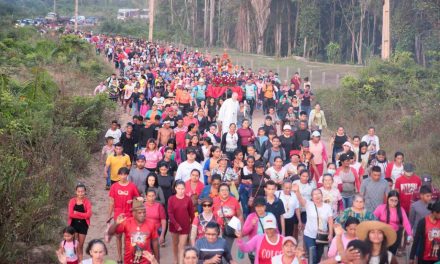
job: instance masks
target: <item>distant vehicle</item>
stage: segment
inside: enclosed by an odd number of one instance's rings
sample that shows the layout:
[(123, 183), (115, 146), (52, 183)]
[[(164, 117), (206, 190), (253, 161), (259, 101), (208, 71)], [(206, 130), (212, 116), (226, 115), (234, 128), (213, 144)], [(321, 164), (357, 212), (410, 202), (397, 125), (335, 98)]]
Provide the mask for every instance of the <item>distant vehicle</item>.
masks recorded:
[[(78, 16), (77, 18), (77, 22), (79, 25), (84, 24), (86, 19), (85, 16)], [(73, 17), (70, 19), (70, 23), (74, 24), (75, 22), (75, 17)]]
[(23, 19), (19, 20), (16, 20), (16, 22), (15, 26), (18, 27), (23, 27), (33, 25), (35, 24), (35, 21), (32, 19)]
[(94, 17), (87, 17), (85, 20), (85, 24), (92, 25), (96, 25), (98, 21), (98, 18)]
[(53, 22), (57, 21), (59, 17), (57, 16), (59, 15), (53, 12), (49, 12), (45, 17), (45, 19), (49, 22)]
[(118, 10), (117, 19), (119, 20), (123, 20), (123, 21), (131, 19), (148, 19), (148, 15), (149, 11), (148, 9), (120, 9)]

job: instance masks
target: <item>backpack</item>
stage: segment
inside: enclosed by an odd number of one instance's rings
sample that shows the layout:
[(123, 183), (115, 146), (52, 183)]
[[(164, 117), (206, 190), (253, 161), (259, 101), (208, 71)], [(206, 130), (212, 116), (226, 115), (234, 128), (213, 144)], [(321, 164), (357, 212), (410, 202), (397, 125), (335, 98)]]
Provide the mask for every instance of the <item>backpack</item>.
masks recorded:
[[(280, 156), (283, 161), (284, 164), (286, 161), (286, 154), (284, 149), (282, 148), (280, 148)], [(269, 161), (272, 153), (272, 148), (271, 146), (268, 150), (267, 162)]]

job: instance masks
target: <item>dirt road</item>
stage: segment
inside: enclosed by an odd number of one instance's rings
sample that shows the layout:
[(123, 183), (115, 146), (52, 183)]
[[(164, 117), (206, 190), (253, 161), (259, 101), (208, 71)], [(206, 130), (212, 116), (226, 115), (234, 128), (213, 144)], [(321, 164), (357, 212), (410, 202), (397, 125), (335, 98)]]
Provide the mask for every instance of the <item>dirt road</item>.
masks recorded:
[[(95, 153), (92, 160), (89, 165), (90, 166), (91, 176), (81, 180), (86, 184), (88, 196), (92, 203), (93, 213), (91, 220), (91, 226), (90, 226), (85, 244), (92, 239), (99, 238), (104, 238), (104, 234), (108, 212), (108, 191), (105, 190), (105, 182), (102, 176), (103, 172), (103, 165), (99, 161), (99, 153)], [(161, 263), (169, 264), (173, 262), (173, 258), (171, 244), (171, 238), (168, 234), (166, 240), (166, 247), (160, 249), (161, 251)], [(253, 129), (255, 130), (263, 124), (264, 119), (261, 110), (257, 110), (254, 114), (253, 123)], [(116, 239), (112, 239), (112, 241), (108, 244), (109, 258), (117, 261)], [(118, 110), (119, 114), (119, 118), (118, 120), (123, 127), (131, 120), (131, 116), (123, 112), (123, 111), (119, 106)], [(239, 263), (249, 263), (249, 262), (246, 256), (245, 259), (237, 261)], [(233, 255), (234, 259), (237, 255), (237, 251), (234, 245)]]

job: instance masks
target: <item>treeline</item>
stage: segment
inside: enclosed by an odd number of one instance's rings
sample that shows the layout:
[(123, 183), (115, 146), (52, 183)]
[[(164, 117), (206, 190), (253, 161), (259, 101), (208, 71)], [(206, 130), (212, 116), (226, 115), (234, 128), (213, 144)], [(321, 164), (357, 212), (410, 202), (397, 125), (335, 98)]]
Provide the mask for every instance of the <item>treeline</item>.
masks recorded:
[[(382, 0), (191, 0), (169, 0), (167, 1), (158, 1), (157, 23), (159, 30), (177, 28), (194, 44), (209, 46), (220, 46), (236, 48), (241, 51), (280, 56), (296, 55), (323, 61), (362, 63), (369, 57), (380, 54), (382, 23)], [(431, 52), (440, 50), (440, 2), (435, 0), (393, 0), (391, 9), (392, 45), (394, 51), (407, 51), (413, 53), (418, 63), (423, 63), (430, 59)]]
[[(0, 31), (0, 162), (1, 166), (0, 175), (0, 230), (2, 236), (0, 243), (0, 258), (2, 263), (51, 263), (49, 260), (28, 259), (34, 245), (52, 244), (59, 239), (59, 230), (66, 220), (60, 218), (60, 206), (65, 206), (67, 197), (72, 195), (72, 189), (78, 176), (85, 176), (91, 149), (97, 143), (98, 135), (104, 128), (102, 123), (104, 112), (110, 105), (106, 97), (86, 97), (64, 96), (62, 89), (53, 79), (54, 71), (68, 67), (77, 77), (81, 74), (110, 74), (103, 67), (95, 72), (81, 72), (81, 64), (91, 65), (97, 61), (94, 51), (87, 43), (74, 36), (65, 36), (60, 39), (43, 37), (31, 29)], [(66, 78), (67, 83), (73, 81)]]
[[(358, 77), (345, 77), (342, 82), (342, 87), (338, 89), (321, 89), (317, 91), (319, 100), (325, 103), (325, 109), (326, 115), (332, 124), (345, 126), (350, 136), (367, 134), (365, 128), (372, 125), (376, 127), (381, 143), (381, 148), (387, 151), (387, 160), (393, 160), (395, 150), (405, 152), (405, 160), (417, 164), (417, 173), (428, 173), (435, 176), (439, 176), (438, 168), (440, 164), (440, 137), (440, 117), (439, 113), (440, 93), (440, 61), (435, 62), (427, 67), (423, 67), (415, 62), (413, 55), (407, 52), (398, 53), (394, 54), (389, 63), (374, 59), (369, 66), (361, 70)], [(438, 184), (438, 177), (434, 177)]]
[[(371, 57), (381, 54), (383, 0), (168, 0), (162, 1), (156, 0), (155, 38), (200, 47), (208, 47), (217, 46), (235, 48), (243, 52), (280, 56), (296, 55), (319, 61), (340, 62), (363, 64)], [(440, 6), (439, 0), (391, 0), (391, 30), (392, 50), (398, 52), (411, 52), (418, 63), (425, 66), (434, 56), (439, 56), (440, 44)], [(148, 0), (79, 0), (80, 14), (100, 16), (105, 24), (100, 30), (109, 33), (119, 33), (127, 28), (129, 35), (147, 37), (147, 21), (136, 21), (128, 27), (115, 20), (117, 8), (148, 8)], [(13, 3), (3, 4), (3, 9), (10, 13), (12, 9), (34, 13), (41, 10), (52, 11), (54, 1), (59, 14), (73, 16), (74, 1), (66, 0), (18, 0)]]

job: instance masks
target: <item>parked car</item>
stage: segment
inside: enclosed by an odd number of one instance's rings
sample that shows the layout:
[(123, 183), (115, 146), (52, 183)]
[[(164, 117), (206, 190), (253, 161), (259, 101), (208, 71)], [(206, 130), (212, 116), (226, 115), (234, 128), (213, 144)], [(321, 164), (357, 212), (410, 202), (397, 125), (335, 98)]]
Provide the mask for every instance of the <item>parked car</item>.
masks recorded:
[(49, 12), (45, 17), (45, 19), (49, 22), (53, 22), (57, 21), (59, 17), (58, 18), (58, 14), (53, 12)]
[[(86, 19), (85, 16), (78, 16), (77, 19), (77, 23), (80, 25), (84, 24)], [(75, 23), (75, 17), (73, 17), (70, 19), (70, 23), (73, 23), (71, 24)]]

